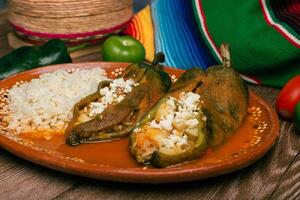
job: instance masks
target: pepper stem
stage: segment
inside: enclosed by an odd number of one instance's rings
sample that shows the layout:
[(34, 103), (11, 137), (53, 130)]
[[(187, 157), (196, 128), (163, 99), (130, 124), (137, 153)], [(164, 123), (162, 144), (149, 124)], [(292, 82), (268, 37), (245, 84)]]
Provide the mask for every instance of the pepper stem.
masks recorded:
[(86, 48), (86, 47), (90, 45), (88, 44), (82, 44), (80, 45), (68, 47), (68, 53), (72, 53), (79, 50)]
[(160, 62), (161, 63), (165, 61), (165, 57), (163, 53), (161, 52), (160, 52), (156, 54), (154, 59), (151, 65), (153, 66), (157, 66)]
[(222, 43), (220, 47), (220, 50), (221, 56), (223, 60), (223, 66), (226, 67), (231, 67), (231, 61), (229, 47), (231, 46), (227, 43)]

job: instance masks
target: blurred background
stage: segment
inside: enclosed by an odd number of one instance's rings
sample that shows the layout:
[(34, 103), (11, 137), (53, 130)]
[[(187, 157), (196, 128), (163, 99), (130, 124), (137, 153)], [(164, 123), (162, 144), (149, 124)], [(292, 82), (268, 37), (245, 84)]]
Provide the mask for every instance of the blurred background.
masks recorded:
[(134, 0), (134, 11), (137, 12), (138, 11), (146, 5), (144, 4), (148, 4), (146, 3), (152, 1), (150, 0)]
[(7, 0), (0, 0), (0, 9), (3, 9), (5, 7), (6, 1)]

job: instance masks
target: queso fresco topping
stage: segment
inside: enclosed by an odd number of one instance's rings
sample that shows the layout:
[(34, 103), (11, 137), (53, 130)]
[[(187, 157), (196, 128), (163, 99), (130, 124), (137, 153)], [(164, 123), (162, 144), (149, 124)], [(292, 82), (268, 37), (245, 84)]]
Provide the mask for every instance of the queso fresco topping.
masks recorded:
[(118, 78), (118, 79), (113, 80), (108, 87), (105, 87), (99, 90), (100, 96), (100, 97), (97, 102), (91, 102), (88, 106), (84, 108), (79, 119), (81, 123), (88, 121), (93, 118), (98, 114), (101, 114), (110, 104), (114, 103), (118, 103), (122, 101), (125, 97), (126, 94), (130, 93), (135, 86), (139, 85), (140, 84), (136, 83), (131, 79), (126, 80), (122, 78)]
[(192, 136), (197, 137), (198, 133), (198, 129), (199, 119), (197, 119), (200, 109), (200, 95), (192, 92), (186, 93), (181, 93), (178, 99), (171, 97), (167, 100), (165, 104), (162, 104), (159, 110), (156, 114), (155, 119), (148, 123), (151, 128), (155, 128), (170, 133), (167, 137), (162, 138), (161, 142), (163, 147), (170, 148), (177, 146), (181, 147), (182, 146), (187, 145), (188, 136)]

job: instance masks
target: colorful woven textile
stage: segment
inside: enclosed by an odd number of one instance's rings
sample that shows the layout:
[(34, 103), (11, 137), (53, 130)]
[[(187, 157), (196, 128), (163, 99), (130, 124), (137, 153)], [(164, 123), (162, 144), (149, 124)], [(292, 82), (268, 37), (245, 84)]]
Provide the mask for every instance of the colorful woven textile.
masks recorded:
[(222, 42), (226, 42), (230, 44), (233, 64), (233, 67), (243, 75), (246, 80), (258, 84), (263, 84), (275, 87), (282, 87), (288, 79), (300, 73), (300, 0), (258, 0), (260, 1), (246, 0), (242, 1), (236, 0), (229, 0), (225, 1), (221, 0), (191, 0), (187, 1), (179, 0), (154, 0), (151, 4), (147, 6), (135, 16), (126, 30), (125, 33), (132, 35), (143, 43), (147, 52), (146, 59), (152, 60), (155, 52), (161, 51), (166, 54), (166, 65), (178, 68), (187, 69), (196, 66), (205, 69), (210, 66), (221, 62), (221, 58), (217, 48)]

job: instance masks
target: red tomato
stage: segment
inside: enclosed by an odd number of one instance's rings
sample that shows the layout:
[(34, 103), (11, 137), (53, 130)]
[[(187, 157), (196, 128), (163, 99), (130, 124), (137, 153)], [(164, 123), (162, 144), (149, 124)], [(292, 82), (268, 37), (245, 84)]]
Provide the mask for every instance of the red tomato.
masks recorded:
[(294, 112), (296, 104), (300, 101), (300, 75), (296, 76), (287, 82), (287, 83), (280, 92), (277, 97), (276, 102), (276, 109), (279, 115), (284, 118), (291, 119), (294, 117)]

